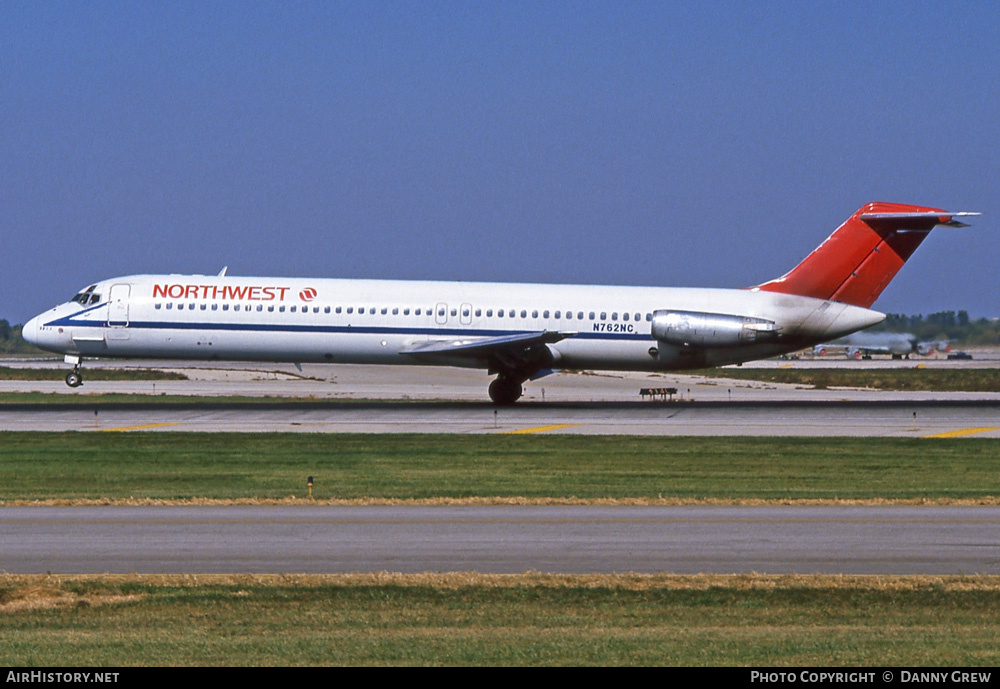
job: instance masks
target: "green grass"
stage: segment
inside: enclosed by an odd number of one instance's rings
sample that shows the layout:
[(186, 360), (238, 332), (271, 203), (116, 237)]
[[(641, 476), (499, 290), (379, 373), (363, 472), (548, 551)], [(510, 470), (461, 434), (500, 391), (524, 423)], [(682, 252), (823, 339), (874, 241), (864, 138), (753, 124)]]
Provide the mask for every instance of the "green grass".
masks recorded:
[(306, 477), (315, 476), (314, 497), (321, 499), (419, 499), (496, 497), (616, 499), (822, 500), (924, 499), (971, 500), (1000, 495), (1000, 440), (968, 438), (944, 439), (848, 438), (670, 438), (623, 436), (556, 436), (395, 434), (157, 433), (0, 432), (0, 500), (87, 499), (283, 498), (306, 495)]
[(438, 581), (373, 575), (368, 577), (205, 577), (190, 578), (116, 577), (93, 578), (17, 577), (0, 581), (0, 665), (16, 666), (391, 665), (516, 665), (843, 666), (994, 666), (1000, 663), (1000, 633), (995, 612), (1000, 606), (1000, 586), (995, 578), (944, 579), (822, 578), (806, 582), (803, 578), (539, 577), (499, 578), (460, 574)]
[(690, 372), (704, 377), (747, 380), (808, 386), (823, 389), (833, 387), (847, 387), (868, 388), (891, 391), (994, 392), (1000, 391), (1000, 369), (942, 368), (918, 368), (912, 364), (908, 367), (893, 368), (837, 369), (771, 369), (741, 368), (707, 369)]
[[(140, 404), (145, 405), (156, 404), (189, 405), (200, 407), (209, 405), (244, 404), (273, 404), (279, 399), (283, 405), (316, 403), (331, 404), (337, 403), (350, 404), (355, 403), (408, 404), (416, 400), (404, 399), (384, 400), (380, 399), (333, 397), (284, 397), (279, 395), (267, 396), (214, 396), (151, 394), (119, 393), (93, 394), (79, 392), (51, 393), (28, 392), (0, 393), (0, 411), (7, 405), (23, 404), (40, 405), (77, 405), (82, 406), (104, 404)], [(418, 400), (423, 403), (435, 400)]]

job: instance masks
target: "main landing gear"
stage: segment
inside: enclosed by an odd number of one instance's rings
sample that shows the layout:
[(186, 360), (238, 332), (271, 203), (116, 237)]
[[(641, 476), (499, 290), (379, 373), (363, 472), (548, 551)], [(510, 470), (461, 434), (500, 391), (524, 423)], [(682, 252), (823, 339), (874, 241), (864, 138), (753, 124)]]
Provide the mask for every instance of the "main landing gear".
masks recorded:
[(505, 376), (500, 376), (489, 385), (489, 395), (496, 406), (508, 406), (513, 405), (522, 396), (523, 390), (521, 383), (519, 380)]

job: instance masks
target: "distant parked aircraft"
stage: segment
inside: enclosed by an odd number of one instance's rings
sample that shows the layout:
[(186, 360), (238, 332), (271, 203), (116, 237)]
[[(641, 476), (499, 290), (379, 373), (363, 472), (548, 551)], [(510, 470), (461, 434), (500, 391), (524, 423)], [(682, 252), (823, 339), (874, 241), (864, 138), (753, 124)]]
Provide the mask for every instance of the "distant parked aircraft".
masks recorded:
[(848, 337), (829, 343), (817, 345), (813, 348), (813, 354), (818, 357), (841, 352), (850, 358), (871, 358), (872, 354), (889, 355), (894, 359), (908, 358), (912, 354), (926, 356), (934, 352), (950, 352), (949, 342), (941, 340), (920, 342), (914, 335), (907, 333), (854, 333)]

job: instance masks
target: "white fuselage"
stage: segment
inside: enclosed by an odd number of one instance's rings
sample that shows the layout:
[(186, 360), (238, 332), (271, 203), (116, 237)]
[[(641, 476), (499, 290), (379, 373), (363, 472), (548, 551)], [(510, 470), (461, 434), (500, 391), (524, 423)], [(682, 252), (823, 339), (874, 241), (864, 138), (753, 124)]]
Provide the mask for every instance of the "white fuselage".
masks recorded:
[[(882, 313), (830, 300), (753, 290), (564, 285), (159, 275), (139, 275), (104, 280), (70, 301), (36, 317), (23, 327), (24, 338), (45, 349), (77, 357), (147, 357), (201, 360), (256, 360), (299, 363), (441, 364), (476, 367), (485, 365), (482, 358), (448, 354), (447, 347), (533, 333), (561, 333), (563, 338), (547, 345), (553, 369), (665, 370), (727, 364), (768, 357), (836, 338), (882, 321)], [(776, 324), (776, 336), (764, 342), (726, 346), (678, 346), (656, 340), (650, 331), (653, 313), (666, 310), (766, 319)], [(440, 345), (433, 360), (420, 355), (420, 347), (432, 342)]]

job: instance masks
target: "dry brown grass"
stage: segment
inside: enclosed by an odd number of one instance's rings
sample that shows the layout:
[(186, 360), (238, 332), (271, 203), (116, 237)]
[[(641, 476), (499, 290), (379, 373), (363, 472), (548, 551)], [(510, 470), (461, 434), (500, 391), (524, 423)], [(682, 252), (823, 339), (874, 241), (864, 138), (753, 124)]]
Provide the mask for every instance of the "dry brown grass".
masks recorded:
[(0, 614), (45, 609), (101, 606), (137, 602), (145, 596), (137, 594), (124, 595), (107, 592), (96, 592), (85, 594), (79, 594), (66, 589), (66, 580), (55, 579), (49, 575), (13, 578), (9, 576), (0, 577), (0, 585), (4, 590), (0, 590)]
[(603, 498), (549, 497), (533, 498), (512, 496), (452, 498), (397, 499), (371, 497), (350, 499), (313, 499), (291, 496), (284, 498), (244, 498), (232, 499), (200, 498), (180, 499), (124, 498), (25, 500), (0, 500), (0, 506), (17, 507), (36, 506), (40, 507), (135, 506), (406, 506), (576, 506), (584, 505), (597, 506), (1000, 506), (1000, 496), (989, 495), (975, 498), (922, 498), (900, 499), (881, 498), (863, 499), (746, 499), (657, 497), (653, 498)]
[(178, 574), (162, 575), (140, 574), (42, 575), (0, 575), (0, 603), (0, 612), (10, 612), (17, 609), (79, 605), (103, 605), (136, 601), (139, 597), (108, 594), (81, 596), (68, 590), (76, 583), (98, 582), (111, 586), (127, 584), (179, 587), (224, 586), (373, 586), (428, 587), (451, 590), (469, 587), (489, 588), (537, 587), (560, 588), (615, 588), (627, 590), (703, 590), (711, 588), (726, 588), (740, 590), (770, 590), (796, 588), (819, 589), (860, 589), (880, 591), (1000, 591), (1000, 575), (779, 575), (749, 574), (727, 575), (709, 574), (687, 575), (626, 573), (570, 575), (529, 572), (515, 574), (487, 574), (472, 572), (406, 574), (386, 572), (348, 574)]

